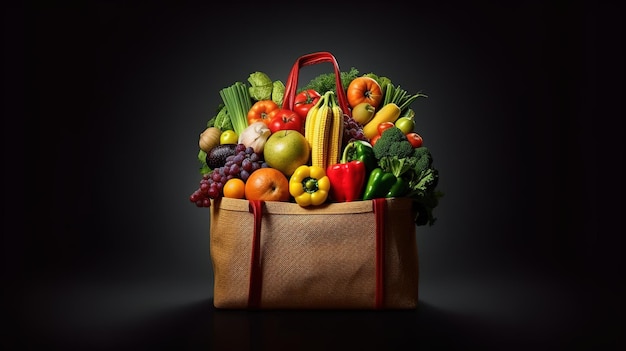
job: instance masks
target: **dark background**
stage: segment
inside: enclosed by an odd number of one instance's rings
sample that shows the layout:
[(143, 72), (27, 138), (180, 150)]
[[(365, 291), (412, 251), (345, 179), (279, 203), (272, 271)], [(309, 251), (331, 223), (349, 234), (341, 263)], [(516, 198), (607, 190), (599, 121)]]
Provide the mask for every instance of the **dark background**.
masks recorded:
[[(399, 345), (416, 345), (424, 349), (472, 347), (507, 349), (583, 347), (597, 349), (624, 347), (622, 245), (623, 217), (623, 13), (596, 1), (555, 6), (549, 2), (500, 5), (417, 2), (412, 5), (384, 1), (377, 4), (226, 4), (213, 8), (180, 2), (27, 2), (3, 9), (3, 305), (3, 345), (16, 350), (60, 345), (66, 349), (161, 349), (273, 349), (393, 348)], [(441, 176), (439, 188), (446, 194), (436, 211), (437, 224), (417, 230), (420, 259), (420, 306), (417, 311), (309, 311), (215, 311), (212, 306), (212, 273), (209, 254), (208, 210), (196, 208), (187, 198), (198, 187), (197, 138), (220, 101), (218, 91), (258, 70), (284, 81), (297, 56), (316, 51), (331, 51), (342, 68), (387, 75), (404, 88), (430, 95), (415, 104), (417, 130), (431, 149)], [(302, 80), (331, 70), (322, 65), (301, 71)]]

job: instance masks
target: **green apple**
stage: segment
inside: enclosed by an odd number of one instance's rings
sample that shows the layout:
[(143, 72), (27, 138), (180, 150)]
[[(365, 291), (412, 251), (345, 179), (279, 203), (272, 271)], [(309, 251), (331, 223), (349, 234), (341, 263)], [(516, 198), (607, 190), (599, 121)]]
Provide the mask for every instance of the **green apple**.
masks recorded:
[(293, 174), (297, 167), (308, 163), (310, 156), (310, 146), (303, 134), (295, 130), (282, 130), (271, 134), (264, 145), (263, 154), (265, 162), (271, 167), (280, 170), (285, 176), (289, 177)]

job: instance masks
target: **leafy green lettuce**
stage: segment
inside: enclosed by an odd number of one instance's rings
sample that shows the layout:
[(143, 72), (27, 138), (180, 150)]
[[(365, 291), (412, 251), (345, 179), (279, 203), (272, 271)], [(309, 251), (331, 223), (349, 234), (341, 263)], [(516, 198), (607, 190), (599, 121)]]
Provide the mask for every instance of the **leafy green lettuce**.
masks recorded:
[(273, 86), (273, 82), (266, 73), (261, 72), (257, 71), (258, 72), (251, 73), (248, 78), (249, 84), (250, 82), (249, 93), (252, 98), (256, 100), (267, 100), (272, 98)]

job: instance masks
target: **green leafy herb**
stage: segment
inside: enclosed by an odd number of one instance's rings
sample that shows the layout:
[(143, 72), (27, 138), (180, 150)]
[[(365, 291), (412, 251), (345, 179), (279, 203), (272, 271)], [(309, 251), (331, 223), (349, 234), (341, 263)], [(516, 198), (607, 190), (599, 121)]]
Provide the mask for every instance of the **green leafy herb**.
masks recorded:
[[(312, 89), (322, 94), (328, 91), (332, 91), (337, 95), (336, 84), (336, 78), (334, 73), (326, 73), (318, 76), (314, 78), (307, 84), (303, 88), (299, 90), (299, 92), (308, 89)], [(340, 72), (343, 87), (342, 87), (345, 92), (349, 84), (354, 78), (358, 77), (359, 72), (356, 68), (352, 67), (349, 71)]]

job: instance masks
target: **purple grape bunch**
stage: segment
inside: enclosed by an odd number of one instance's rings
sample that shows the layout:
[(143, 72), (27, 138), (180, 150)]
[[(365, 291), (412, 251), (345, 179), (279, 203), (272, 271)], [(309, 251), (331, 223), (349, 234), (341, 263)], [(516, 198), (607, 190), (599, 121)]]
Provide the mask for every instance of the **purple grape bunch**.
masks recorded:
[(347, 114), (343, 114), (343, 122), (344, 126), (343, 131), (344, 131), (343, 140), (345, 145), (352, 141), (357, 140), (369, 141), (367, 137), (365, 136), (363, 131), (363, 127), (351, 117)]
[(222, 190), (224, 185), (229, 179), (236, 178), (240, 178), (245, 182), (248, 178), (256, 169), (269, 167), (264, 160), (262, 153), (256, 153), (252, 147), (247, 147), (243, 144), (236, 144), (235, 153), (227, 157), (223, 166), (214, 169), (208, 173), (203, 175), (198, 188), (190, 196), (190, 201), (194, 203), (199, 207), (210, 207), (210, 200), (218, 198), (222, 195)]

